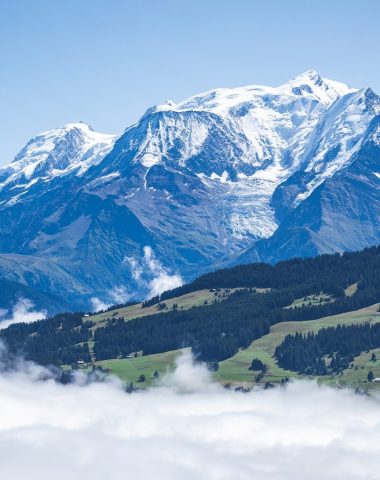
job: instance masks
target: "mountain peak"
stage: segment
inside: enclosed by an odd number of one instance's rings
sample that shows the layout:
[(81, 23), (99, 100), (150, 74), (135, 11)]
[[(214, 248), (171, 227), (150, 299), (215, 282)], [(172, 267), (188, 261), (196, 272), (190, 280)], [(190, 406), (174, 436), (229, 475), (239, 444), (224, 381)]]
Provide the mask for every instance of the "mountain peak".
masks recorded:
[(292, 93), (298, 95), (311, 94), (316, 96), (323, 104), (330, 104), (336, 100), (337, 98), (348, 94), (357, 91), (357, 90), (343, 83), (337, 81), (324, 78), (314, 69), (309, 69), (291, 80), (280, 87), (287, 89), (290, 87)]
[(54, 128), (50, 130), (43, 131), (31, 139), (30, 142), (32, 142), (39, 138), (44, 137), (57, 137), (68, 133), (74, 131), (80, 131), (81, 134), (96, 133), (93, 128), (93, 127), (86, 123), (87, 122), (79, 121), (77, 122), (70, 122), (61, 126)]
[(291, 83), (295, 85), (301, 84), (311, 84), (309, 83), (319, 86), (321, 86), (323, 82), (322, 78), (317, 71), (313, 69), (309, 69), (302, 73), (303, 74), (298, 75), (292, 79), (289, 83)]
[(93, 127), (88, 124), (87, 123), (82, 121), (77, 121), (79, 122), (71, 122), (66, 124), (61, 127), (62, 130), (69, 130), (78, 129), (85, 132), (90, 131), (90, 132), (94, 132), (94, 131)]
[(277, 87), (273, 87), (254, 84), (242, 87), (230, 88), (217, 88), (197, 94), (177, 103), (169, 100), (162, 104), (153, 106), (146, 111), (142, 118), (158, 112), (195, 110), (198, 111), (206, 111), (221, 114), (228, 114), (232, 108), (247, 102), (254, 103), (260, 103), (262, 98), (269, 96), (282, 96), (295, 95), (299, 96), (308, 95), (313, 95), (320, 102), (326, 106), (330, 105), (339, 97), (353, 92), (358, 90), (350, 87), (342, 83), (324, 78), (314, 69), (309, 69), (285, 83)]
[(0, 169), (0, 177), (2, 173), (5, 183), (0, 183), (0, 188), (11, 184), (35, 178), (48, 178), (71, 172), (81, 174), (88, 169), (91, 165), (99, 163), (112, 148), (117, 136), (95, 132), (93, 128), (84, 122), (74, 122), (39, 134), (32, 138), (16, 156), (13, 162)]

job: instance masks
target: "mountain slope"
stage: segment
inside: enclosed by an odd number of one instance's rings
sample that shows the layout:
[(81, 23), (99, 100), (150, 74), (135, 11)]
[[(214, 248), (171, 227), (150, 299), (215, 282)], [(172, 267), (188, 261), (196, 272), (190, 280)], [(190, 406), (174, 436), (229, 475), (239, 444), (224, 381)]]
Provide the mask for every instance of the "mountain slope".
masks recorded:
[(285, 219), (275, 233), (270, 239), (258, 242), (235, 260), (237, 263), (263, 260), (273, 262), (292, 256), (295, 252), (300, 256), (310, 256), (314, 254), (349, 251), (354, 251), (358, 245), (365, 247), (379, 243), (380, 232), (380, 116), (376, 116), (371, 124), (360, 148), (352, 157), (349, 164), (327, 179), (317, 188), (294, 210)]
[(356, 249), (379, 242), (377, 182), (377, 144), (371, 140), (379, 114), (379, 98), (370, 89), (356, 90), (337, 82), (325, 79), (311, 70), (278, 87), (251, 86), (233, 89), (219, 89), (197, 95), (177, 104), (171, 102), (150, 108), (135, 125), (129, 126), (119, 137), (95, 133), (85, 124), (73, 124), (36, 136), (17, 156), (15, 161), (0, 170), (0, 274), (44, 291), (63, 292), (78, 308), (89, 307), (93, 298), (109, 303), (148, 296), (186, 281), (225, 262), (244, 262), (258, 259), (272, 262), (297, 255), (308, 256), (323, 252)]
[(70, 304), (61, 298), (35, 290), (23, 284), (4, 279), (0, 279), (0, 325), (3, 320), (11, 316), (15, 309), (17, 309), (20, 304), (27, 306), (24, 308), (32, 308), (40, 312), (44, 312), (57, 313), (63, 310), (67, 310), (71, 308)]
[[(138, 304), (126, 307), (118, 306), (106, 312), (91, 316), (64, 313), (40, 322), (14, 325), (0, 331), (0, 337), (8, 346), (10, 354), (22, 352), (27, 360), (32, 360), (44, 365), (71, 366), (75, 369), (84, 362), (93, 367), (104, 366), (119, 374), (124, 371), (123, 379), (136, 381), (146, 367), (151, 378), (161, 357), (184, 348), (191, 348), (198, 359), (210, 362), (215, 369), (221, 361), (217, 378), (223, 381), (246, 380), (250, 382), (281, 381), (287, 376), (297, 376), (297, 369), (285, 370), (272, 358), (276, 348), (288, 333), (317, 331), (324, 327), (337, 327), (338, 323), (348, 326), (352, 324), (379, 324), (380, 247), (373, 247), (360, 252), (320, 256), (312, 259), (293, 259), (274, 266), (267, 264), (244, 265), (207, 274), (178, 289), (164, 293), (160, 299), (152, 299), (148, 305)], [(363, 338), (360, 346), (355, 335), (346, 335), (342, 347), (345, 353), (342, 365), (325, 365), (321, 372), (314, 370), (320, 364), (311, 364), (311, 375), (320, 375), (328, 381), (332, 373), (348, 372), (348, 366), (367, 348), (380, 348), (380, 336)], [(252, 360), (259, 357), (269, 368), (260, 376), (249, 368)], [(309, 354), (303, 358), (308, 362), (313, 359)], [(140, 360), (134, 360), (136, 351)]]
[(39, 134), (28, 142), (26, 146), (19, 152), (12, 163), (0, 169), (0, 186), (1, 198), (9, 198), (16, 203), (18, 198), (26, 193), (31, 186), (38, 182), (45, 181), (72, 173), (79, 175), (83, 173), (92, 165), (98, 163), (112, 148), (117, 136), (97, 133), (87, 124), (81, 122), (66, 125), (61, 128)]

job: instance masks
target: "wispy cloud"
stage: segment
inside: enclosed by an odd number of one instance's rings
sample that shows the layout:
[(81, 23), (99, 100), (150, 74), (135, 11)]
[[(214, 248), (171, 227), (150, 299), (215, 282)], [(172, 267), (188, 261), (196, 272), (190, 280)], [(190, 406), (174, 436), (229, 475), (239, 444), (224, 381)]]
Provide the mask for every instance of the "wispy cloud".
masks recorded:
[(10, 317), (6, 317), (4, 313), (0, 316), (0, 329), (6, 328), (10, 325), (16, 323), (29, 323), (46, 318), (47, 314), (46, 310), (39, 311), (35, 310), (35, 306), (30, 300), (25, 298), (21, 298), (13, 308), (12, 312)]
[(128, 291), (126, 287), (122, 286), (117, 286), (107, 292), (107, 298), (110, 301), (104, 301), (98, 297), (93, 297), (90, 299), (93, 311), (96, 312), (107, 309), (113, 305), (118, 304), (125, 303), (129, 301), (132, 297), (132, 296)]
[(93, 297), (89, 300), (91, 301), (92, 309), (95, 312), (97, 312), (108, 309), (112, 304), (113, 303), (107, 303), (97, 297)]
[(127, 288), (124, 286), (118, 286), (116, 287), (110, 291), (110, 296), (114, 303), (124, 303), (131, 299), (131, 294), (129, 293)]
[(132, 257), (124, 257), (123, 264), (129, 268), (131, 277), (131, 290), (125, 285), (116, 286), (108, 291), (104, 297), (95, 296), (91, 298), (92, 311), (98, 311), (105, 310), (114, 304), (125, 303), (135, 297), (130, 291), (140, 291), (138, 299), (150, 298), (163, 292), (177, 287), (183, 284), (182, 278), (177, 274), (173, 274), (159, 262), (150, 246), (143, 247), (143, 253), (140, 258)]
[(145, 246), (143, 250), (143, 256), (139, 259), (132, 257), (124, 257), (124, 264), (128, 264), (131, 270), (131, 275), (133, 279), (140, 288), (145, 291), (147, 297), (153, 297), (163, 292), (180, 286), (183, 282), (181, 277), (177, 274), (173, 274), (159, 262), (150, 246)]

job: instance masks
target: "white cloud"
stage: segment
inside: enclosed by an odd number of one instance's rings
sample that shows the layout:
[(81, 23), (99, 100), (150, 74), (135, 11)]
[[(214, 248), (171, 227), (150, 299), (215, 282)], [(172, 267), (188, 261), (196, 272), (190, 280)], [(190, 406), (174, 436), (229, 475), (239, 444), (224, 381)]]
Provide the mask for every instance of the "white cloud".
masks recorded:
[(127, 288), (123, 286), (118, 286), (109, 292), (109, 294), (111, 298), (115, 303), (119, 304), (128, 302), (129, 299), (130, 301), (131, 296), (129, 293)]
[(161, 272), (159, 275), (152, 279), (149, 283), (149, 297), (152, 297), (162, 293), (162, 292), (173, 289), (182, 285), (182, 280), (180, 276), (176, 275), (170, 275), (165, 272)]
[(94, 312), (98, 312), (102, 310), (107, 310), (113, 304), (105, 302), (97, 297), (92, 297), (90, 300)]
[(349, 392), (322, 388), (313, 383), (295, 383), (283, 388), (245, 394), (232, 392), (212, 384), (204, 368), (193, 364), (189, 357), (180, 360), (176, 373), (163, 379), (165, 386), (142, 393), (126, 395), (119, 384), (93, 384), (83, 387), (77, 385), (61, 386), (52, 381), (38, 382), (32, 368), (27, 372), (0, 374), (0, 470), (2, 478), (16, 480), (66, 480), (118, 478), (156, 480), (318, 480), (322, 479), (369, 480), (379, 478), (380, 456), (380, 410), (378, 400), (361, 397)]
[(4, 318), (4, 311), (2, 314), (0, 320), (0, 329), (6, 328), (10, 325), (16, 323), (29, 323), (46, 318), (47, 314), (46, 310), (38, 311), (34, 310), (34, 305), (29, 299), (21, 298), (13, 308), (11, 316), (8, 318)]
[(128, 264), (130, 266), (132, 278), (136, 281), (140, 281), (143, 271), (141, 266), (137, 260), (135, 258), (126, 256), (123, 261), (124, 264)]
[(166, 374), (160, 381), (160, 386), (169, 388), (179, 393), (198, 393), (204, 391), (209, 391), (219, 389), (220, 385), (212, 382), (212, 379), (208, 370), (205, 364), (193, 361), (192, 353), (186, 352), (177, 359), (175, 370)]
[(131, 270), (131, 275), (134, 281), (136, 282), (140, 289), (145, 289), (147, 293), (147, 297), (153, 297), (165, 291), (178, 287), (183, 283), (182, 279), (179, 275), (170, 273), (156, 258), (151, 247), (146, 245), (143, 250), (144, 253), (142, 258), (138, 260), (138, 259), (131, 257), (125, 257), (123, 263), (128, 265)]
[(93, 312), (97, 312), (102, 310), (106, 310), (110, 307), (115, 304), (120, 304), (128, 302), (132, 297), (129, 293), (126, 287), (122, 286), (117, 286), (107, 292), (107, 299), (110, 301), (105, 301), (97, 297), (92, 297), (90, 300), (92, 307)]

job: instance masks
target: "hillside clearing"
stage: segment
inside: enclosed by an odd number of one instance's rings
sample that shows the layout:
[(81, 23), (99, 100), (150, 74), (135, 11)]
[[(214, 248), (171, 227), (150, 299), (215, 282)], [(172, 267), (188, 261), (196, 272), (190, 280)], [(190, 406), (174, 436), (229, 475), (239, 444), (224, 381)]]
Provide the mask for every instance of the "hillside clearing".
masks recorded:
[[(175, 304), (180, 309), (188, 309), (197, 306), (201, 306), (205, 304), (205, 302), (210, 303), (216, 300), (221, 300), (235, 291), (237, 289), (218, 289), (218, 292), (213, 289), (203, 289), (170, 299), (166, 300), (163, 303), (167, 306), (162, 310), (158, 309), (156, 304), (143, 308), (141, 303), (134, 305), (104, 312), (86, 317), (87, 320), (90, 320), (96, 323), (100, 323), (110, 318), (121, 317), (126, 321), (145, 316), (169, 311), (172, 310)], [(258, 291), (262, 290), (266, 289), (258, 289)]]
[[(105, 360), (96, 362), (96, 365), (108, 370), (110, 374), (112, 374), (118, 377), (123, 381), (127, 383), (133, 383), (140, 388), (145, 388), (150, 386), (155, 381), (162, 377), (166, 373), (174, 368), (176, 359), (184, 352), (189, 349), (183, 349), (157, 354), (149, 355), (128, 359), (117, 359)], [(146, 380), (143, 382), (139, 382), (140, 375), (144, 375)], [(158, 372), (159, 376), (158, 379), (154, 379), (154, 372)]]
[(277, 365), (273, 357), (276, 347), (282, 342), (286, 335), (298, 332), (302, 333), (315, 332), (324, 327), (335, 326), (339, 324), (346, 325), (363, 323), (368, 322), (375, 323), (380, 322), (380, 316), (378, 312), (379, 304), (378, 304), (355, 311), (327, 317), (315, 320), (298, 322), (286, 322), (277, 324), (272, 327), (270, 333), (255, 341), (246, 349), (240, 351), (230, 359), (220, 362), (219, 367), (219, 371), (215, 373), (215, 377), (218, 381), (225, 382), (237, 381), (250, 382), (254, 382), (255, 373), (248, 370), (253, 358), (258, 358), (264, 362), (268, 367), (268, 372), (262, 380), (266, 382), (280, 382), (284, 377), (293, 378), (306, 378), (294, 372), (285, 370)]

